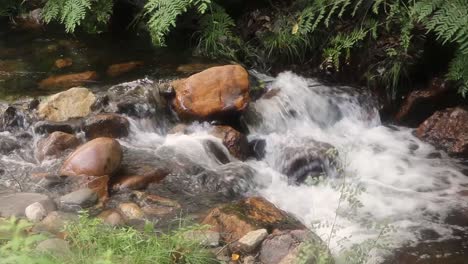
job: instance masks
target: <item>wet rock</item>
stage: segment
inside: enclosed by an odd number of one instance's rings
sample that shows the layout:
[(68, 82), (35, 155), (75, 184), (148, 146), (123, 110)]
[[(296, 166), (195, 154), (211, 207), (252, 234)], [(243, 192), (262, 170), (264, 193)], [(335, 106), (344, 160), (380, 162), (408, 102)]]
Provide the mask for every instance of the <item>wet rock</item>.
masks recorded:
[(255, 250), (262, 242), (268, 235), (268, 233), (266, 229), (257, 229), (259, 230), (252, 231), (248, 233), (239, 239), (240, 240), (236, 243), (240, 251), (244, 252), (249, 253)]
[(184, 238), (188, 240), (195, 241), (199, 243), (204, 246), (213, 247), (215, 247), (219, 245), (220, 239), (220, 234), (217, 232), (212, 231), (208, 230), (200, 230), (196, 231), (191, 231), (184, 233)]
[(417, 90), (410, 93), (403, 103), (395, 117), (396, 121), (405, 124), (405, 125), (416, 126), (422, 123), (426, 119), (432, 115), (436, 110), (440, 110), (441, 105), (444, 105), (447, 98), (447, 93), (451, 90), (447, 82), (438, 78), (436, 78), (431, 81), (429, 88), (422, 90)]
[(35, 202), (26, 207), (25, 211), (25, 215), (27, 218), (29, 220), (33, 222), (38, 222), (45, 218), (49, 212), (44, 207), (40, 202)]
[(172, 213), (176, 210), (181, 208), (181, 205), (177, 202), (168, 198), (162, 197), (157, 195), (149, 194), (142, 192), (136, 191), (131, 194), (136, 198), (138, 204), (146, 215), (158, 216), (159, 217)]
[(139, 67), (143, 66), (144, 63), (141, 61), (132, 61), (130, 62), (122, 63), (118, 64), (114, 64), (108, 67), (106, 74), (110, 77), (117, 77), (124, 74), (132, 71), (138, 68)]
[(52, 211), (54, 212), (49, 213), (42, 221), (34, 226), (33, 231), (38, 232), (48, 232), (54, 234), (58, 234), (64, 230), (66, 223), (78, 220), (78, 216), (76, 214), (57, 211)]
[[(239, 162), (233, 162), (217, 167), (216, 170), (205, 170), (198, 174), (194, 174), (189, 171), (170, 174), (161, 182), (171, 190), (176, 191), (182, 191), (193, 194), (216, 194), (227, 199), (232, 199), (233, 197), (237, 197), (251, 190), (257, 186), (254, 181), (254, 176), (255, 172), (249, 165)], [(194, 171), (199, 170), (195, 166)]]
[(449, 108), (435, 113), (418, 127), (416, 134), (418, 137), (424, 140), (443, 148), (452, 155), (468, 155), (468, 110), (460, 107), (455, 108)]
[(31, 118), (25, 113), (24, 109), (21, 109), (21, 107), (10, 106), (6, 106), (5, 109), (0, 108), (0, 131), (15, 131), (19, 129), (26, 129), (31, 121)]
[(152, 183), (159, 182), (165, 178), (168, 174), (168, 172), (156, 169), (154, 169), (143, 175), (137, 175), (121, 176), (114, 180), (112, 184), (112, 189), (115, 191), (123, 191), (134, 190), (145, 189), (148, 185)]
[(280, 152), (282, 153), (275, 162), (274, 166), (278, 166), (282, 173), (288, 176), (288, 180), (290, 184), (300, 184), (307, 180), (309, 177), (316, 178), (323, 176), (334, 177), (334, 168), (336, 161), (336, 154), (333, 154), (334, 147), (330, 144), (316, 141), (309, 138), (304, 140), (301, 142), (297, 142), (281, 146)]
[(74, 119), (76, 120), (71, 120), (62, 122), (44, 121), (40, 121), (34, 124), (34, 132), (38, 134), (50, 134), (57, 131), (70, 134), (73, 134), (81, 129), (82, 123), (83, 122), (79, 119)]
[(91, 110), (91, 105), (95, 102), (95, 97), (93, 93), (87, 89), (83, 87), (75, 87), (63, 92), (58, 93), (49, 97), (40, 103), (38, 110), (38, 113), (40, 117), (50, 121), (58, 122), (63, 121), (67, 121), (68, 119), (75, 118), (84, 117), (90, 114)]
[(38, 244), (36, 248), (36, 251), (43, 253), (47, 253), (51, 254), (55, 256), (65, 256), (71, 254), (71, 250), (70, 250), (68, 242), (62, 239), (56, 238), (52, 238), (43, 241)]
[(259, 258), (262, 263), (278, 264), (297, 263), (300, 261), (306, 261), (303, 263), (316, 263), (312, 258), (316, 256), (304, 256), (299, 254), (301, 248), (304, 244), (302, 243), (308, 243), (312, 245), (312, 249), (304, 252), (316, 253), (317, 250), (311, 250), (314, 249), (318, 249), (323, 252), (323, 256), (327, 256), (331, 259), (325, 263), (333, 263), (330, 252), (319, 238), (308, 230), (287, 230), (285, 231), (276, 231), (265, 239), (262, 244)]
[(53, 210), (55, 209), (55, 205), (53, 201), (46, 195), (35, 193), (0, 193), (0, 217), (8, 217), (12, 216), (23, 217), (25, 216), (25, 209), (30, 205), (36, 202), (40, 203), (46, 208)]
[(257, 160), (261, 160), (265, 157), (266, 151), (266, 141), (263, 139), (255, 139), (250, 142), (249, 143), (249, 148), (252, 156), (254, 156)]
[(108, 175), (104, 175), (106, 176), (94, 177), (88, 177), (87, 181), (85, 185), (82, 185), (92, 190), (96, 193), (101, 203), (107, 201), (109, 195), (109, 191), (108, 188), (110, 179)]
[(249, 102), (249, 83), (248, 72), (242, 67), (238, 65), (225, 65), (227, 66), (214, 67), (193, 75), (186, 79), (173, 82), (173, 86), (176, 92), (176, 96), (173, 103), (176, 110), (180, 115), (202, 119), (207, 119), (219, 116), (241, 112), (246, 108)]
[(109, 225), (112, 226), (121, 226), (125, 224), (125, 222), (123, 218), (118, 211), (111, 209), (112, 210), (108, 210), (104, 211), (98, 215), (99, 218), (103, 220), (104, 223)]
[(68, 88), (76, 86), (80, 86), (92, 81), (94, 81), (99, 77), (95, 71), (85, 71), (87, 72), (68, 74), (51, 76), (47, 78), (40, 81), (38, 85), (40, 89)]
[(80, 140), (74, 135), (61, 132), (54, 132), (46, 138), (39, 140), (37, 145), (37, 149), (36, 156), (41, 162), (44, 158), (49, 157), (57, 157), (62, 154), (66, 150), (75, 148), (81, 144)]
[(253, 256), (247, 256), (243, 258), (243, 264), (255, 264), (256, 262), (255, 257)]
[(210, 140), (205, 140), (203, 143), (205, 149), (208, 154), (212, 156), (221, 164), (226, 164), (230, 162), (230, 159), (228, 153), (224, 151), (224, 150), (217, 142)]
[(248, 145), (247, 137), (243, 134), (239, 132), (231, 127), (227, 126), (214, 126), (211, 132), (212, 135), (222, 140), (223, 143), (229, 151), (231, 155), (241, 160), (247, 159), (249, 146)]
[(42, 20), (42, 8), (38, 8), (26, 13), (25, 13), (20, 16), (15, 18), (15, 26), (17, 29), (24, 30), (34, 30), (42, 28), (43, 25)]
[(21, 145), (17, 143), (17, 141), (12, 137), (10, 137), (6, 135), (0, 135), (0, 154), (6, 155), (9, 154), (15, 150), (21, 148)]
[(128, 220), (139, 220), (143, 219), (144, 215), (144, 213), (138, 205), (134, 203), (121, 203), (118, 208), (124, 217)]
[(305, 228), (300, 222), (279, 209), (271, 203), (263, 198), (259, 197), (250, 197), (243, 200), (213, 209), (203, 221), (202, 223), (212, 226), (212, 230), (220, 233), (222, 238), (226, 243), (230, 243), (244, 237), (247, 233), (264, 228), (268, 230), (278, 229), (280, 230), (284, 229)]
[(83, 126), (83, 130), (88, 140), (93, 139), (100, 137), (119, 138), (128, 136), (129, 130), (129, 121), (124, 117), (120, 115), (114, 114), (100, 114), (88, 118)]
[(85, 208), (91, 207), (91, 206), (95, 205), (98, 199), (97, 193), (88, 188), (84, 188), (70, 193), (63, 196), (59, 198), (61, 208), (68, 211), (79, 211)]
[(99, 138), (92, 140), (81, 146), (70, 155), (64, 162), (59, 173), (63, 176), (111, 176), (116, 172), (120, 165), (122, 158), (122, 150), (119, 142), (114, 139), (108, 138)]
[(60, 69), (71, 66), (73, 63), (72, 59), (70, 58), (60, 58), (55, 61), (55, 66)]

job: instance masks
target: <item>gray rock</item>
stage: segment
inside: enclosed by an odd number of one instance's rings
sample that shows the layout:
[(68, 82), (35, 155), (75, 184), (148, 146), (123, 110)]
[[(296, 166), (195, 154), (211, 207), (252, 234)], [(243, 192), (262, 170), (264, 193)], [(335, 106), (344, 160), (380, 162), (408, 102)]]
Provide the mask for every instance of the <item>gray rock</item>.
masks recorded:
[(60, 205), (63, 209), (67, 210), (76, 211), (93, 206), (97, 201), (98, 197), (97, 193), (88, 188), (84, 188), (70, 193), (60, 197)]
[(25, 212), (26, 217), (31, 221), (33, 222), (37, 222), (41, 221), (44, 217), (46, 217), (48, 212), (47, 211), (41, 203), (37, 202), (36, 202), (26, 207)]
[(184, 235), (185, 238), (189, 240), (193, 240), (199, 242), (201, 245), (215, 247), (219, 245), (220, 238), (220, 234), (218, 232), (207, 230), (201, 230), (199, 231), (194, 231), (186, 232)]
[(281, 262), (283, 258), (287, 256), (299, 243), (295, 240), (291, 234), (287, 232), (282, 232), (282, 233), (271, 235), (269, 235), (267, 239), (263, 241), (262, 246), (260, 253), (260, 259), (262, 263), (277, 264)]
[(53, 255), (63, 256), (67, 255), (71, 253), (68, 242), (64, 240), (56, 238), (51, 238), (53, 239), (48, 239), (41, 242), (37, 245), (36, 250), (40, 252), (45, 252), (49, 253)]
[(257, 229), (259, 230), (252, 231), (248, 233), (241, 238), (240, 238), (238, 242), (240, 246), (243, 251), (248, 253), (251, 252), (257, 248), (260, 244), (268, 235), (268, 233), (266, 229)]
[(78, 220), (78, 216), (74, 214), (70, 213), (62, 212), (58, 211), (54, 211), (54, 212), (49, 213), (42, 221), (34, 226), (33, 231), (36, 232), (48, 232), (54, 234), (58, 234), (56, 233), (62, 232), (67, 222)]
[(10, 216), (25, 217), (25, 209), (30, 205), (36, 202), (41, 203), (45, 208), (49, 208), (51, 210), (55, 210), (55, 205), (53, 201), (46, 195), (37, 193), (0, 193), (0, 217), (12, 217)]
[(255, 264), (255, 257), (253, 256), (247, 256), (243, 258), (243, 264)]

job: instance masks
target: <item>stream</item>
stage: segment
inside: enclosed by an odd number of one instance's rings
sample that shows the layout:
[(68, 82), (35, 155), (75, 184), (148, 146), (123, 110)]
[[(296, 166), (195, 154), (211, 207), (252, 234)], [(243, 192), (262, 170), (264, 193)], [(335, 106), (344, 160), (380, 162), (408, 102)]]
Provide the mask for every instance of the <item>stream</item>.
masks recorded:
[[(212, 124), (195, 122), (188, 124), (188, 133), (169, 133), (170, 129), (179, 122), (169, 110), (155, 106), (148, 98), (148, 93), (162, 81), (186, 74), (176, 73), (177, 65), (198, 60), (197, 58), (181, 59), (166, 63), (174, 53), (155, 52), (165, 59), (148, 61), (142, 70), (120, 79), (110, 79), (88, 85), (96, 94), (115, 93), (115, 98), (132, 98), (140, 106), (126, 116), (130, 121), (130, 135), (118, 140), (124, 148), (124, 164), (144, 164), (175, 168), (162, 184), (151, 188), (179, 201), (186, 209), (185, 213), (194, 215), (215, 205), (238, 196), (259, 194), (299, 219), (327, 242), (338, 263), (347, 263), (340, 260), (343, 255), (361, 250), (367, 253), (364, 263), (466, 263), (468, 236), (468, 203), (466, 197), (468, 182), (466, 161), (454, 158), (413, 136), (414, 129), (381, 123), (375, 99), (361, 88), (325, 85), (314, 79), (307, 79), (290, 72), (284, 72), (275, 77), (264, 75), (253, 70), (249, 72), (263, 81), (272, 93), (251, 103), (241, 121), (248, 132), (249, 142), (258, 142), (258, 157), (240, 161), (231, 156), (220, 140), (208, 134)], [(0, 183), (6, 188), (22, 191), (55, 192), (30, 179), (32, 174), (44, 172), (55, 173), (65, 157), (39, 162), (34, 155), (34, 146), (43, 135), (34, 130), (37, 120), (26, 116), (16, 130), (0, 132), (0, 143), (5, 142), (0, 153)], [(8, 101), (49, 94), (57, 91), (37, 91), (33, 84), (48, 74), (47, 65), (42, 68), (25, 60), (23, 56), (30, 58), (34, 52), (21, 49), (20, 55), (3, 54), (3, 61), (19, 61), (27, 69), (16, 71), (16, 78), (5, 78), (0, 84), (0, 94)], [(60, 40), (35, 36), (33, 43), (40, 43), (45, 50), (60, 53)], [(139, 55), (124, 54), (125, 59), (144, 59), (144, 50), (137, 49)], [(73, 66), (78, 68), (101, 67), (88, 62)], [(78, 57), (77, 52), (86, 48), (79, 46), (66, 51)], [(325, 161), (322, 165), (313, 163), (318, 155)], [(0, 42), (7, 47), (14, 39)], [(110, 49), (108, 56), (117, 56), (115, 50)], [(222, 197), (210, 195), (222, 192)], [(103, 60), (93, 59), (98, 64)], [(229, 160), (224, 162), (220, 155)], [(57, 49), (48, 46), (59, 45)], [(119, 200), (117, 193), (113, 199)], [(13, 148), (7, 151), (6, 146)]]

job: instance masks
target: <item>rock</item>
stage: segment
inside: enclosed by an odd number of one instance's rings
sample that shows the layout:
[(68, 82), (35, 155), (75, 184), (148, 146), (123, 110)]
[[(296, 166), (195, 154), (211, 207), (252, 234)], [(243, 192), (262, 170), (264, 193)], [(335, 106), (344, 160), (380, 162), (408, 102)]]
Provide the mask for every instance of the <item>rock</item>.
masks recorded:
[(71, 66), (73, 63), (72, 59), (70, 58), (60, 58), (55, 61), (55, 66), (60, 69), (63, 68)]
[(254, 264), (256, 263), (255, 258), (254, 256), (247, 256), (243, 258), (243, 264)]
[(5, 109), (0, 108), (0, 131), (9, 131), (24, 130), (28, 127), (31, 120), (27, 113), (26, 109), (22, 109), (21, 107), (17, 106), (6, 106)]
[(441, 110), (440, 107), (446, 104), (447, 99), (447, 95), (450, 90), (450, 88), (447, 82), (438, 78), (434, 78), (431, 82), (429, 88), (422, 90), (417, 90), (410, 93), (406, 98), (395, 117), (395, 120), (400, 123), (411, 126), (417, 126), (433, 114), (436, 110)]
[(87, 89), (83, 87), (75, 87), (63, 92), (58, 93), (49, 97), (40, 103), (38, 109), (38, 113), (40, 117), (50, 121), (60, 122), (61, 121), (66, 121), (71, 118), (78, 118), (87, 116), (91, 111), (91, 105), (95, 102), (95, 97), (93, 93)]
[(0, 133), (0, 154), (7, 155), (16, 150), (21, 148), (21, 145), (17, 143), (17, 141), (12, 137), (5, 135), (1, 135)]
[(104, 223), (109, 225), (112, 226), (121, 226), (125, 224), (125, 222), (123, 218), (118, 211), (114, 210), (110, 209), (112, 210), (108, 210), (104, 211), (97, 216), (102, 219)]
[(92, 140), (81, 146), (70, 155), (64, 162), (60, 171), (60, 175), (65, 176), (111, 176), (116, 172), (120, 165), (122, 158), (122, 150), (119, 142), (114, 139), (108, 138), (99, 138)]
[(220, 234), (217, 232), (212, 231), (208, 230), (198, 230), (196, 231), (189, 231), (184, 233), (183, 237), (188, 240), (195, 241), (199, 243), (204, 246), (215, 247), (219, 245), (220, 239)]
[(61, 132), (54, 132), (46, 138), (42, 139), (38, 141), (37, 146), (36, 157), (41, 161), (46, 157), (50, 156), (51, 157), (57, 157), (62, 154), (65, 150), (75, 148), (81, 144), (80, 140), (74, 135)]
[(42, 10), (41, 8), (37, 8), (27, 13), (25, 13), (20, 16), (15, 18), (15, 27), (20, 29), (23, 30), (33, 30), (42, 28), (43, 25), (42, 20)]
[(424, 140), (443, 148), (450, 154), (455, 155), (468, 155), (468, 110), (465, 108), (457, 107), (455, 108), (449, 108), (435, 113), (418, 127), (416, 134), (418, 137)]
[(186, 79), (173, 82), (172, 84), (175, 90), (176, 96), (173, 102), (175, 109), (180, 115), (202, 119), (207, 119), (229, 114), (241, 112), (246, 108), (249, 102), (249, 74), (244, 68), (238, 65), (228, 65), (224, 66), (214, 67), (193, 75)]
[(45, 218), (46, 217), (48, 213), (46, 209), (44, 207), (40, 202), (36, 202), (26, 207), (25, 211), (25, 215), (28, 219), (29, 220), (33, 222), (38, 222)]
[[(299, 255), (300, 247), (304, 242), (312, 243), (325, 252), (325, 254), (329, 254), (328, 249), (322, 245), (322, 241), (317, 237), (312, 236), (312, 233), (306, 230), (288, 230), (286, 231), (277, 231), (267, 237), (262, 243), (259, 258), (262, 263), (267, 263), (276, 264), (280, 263), (284, 264), (289, 263), (297, 263), (299, 260), (295, 258)], [(301, 256), (301, 260), (305, 262), (304, 256)], [(307, 261), (306, 263), (314, 263), (316, 262)], [(326, 263), (333, 263), (331, 262), (323, 262)], [(316, 252), (311, 250), (310, 252)], [(291, 262), (293, 260), (296, 262)]]
[(176, 210), (181, 208), (181, 205), (176, 201), (163, 197), (138, 191), (133, 191), (132, 196), (138, 201), (136, 201), (146, 215), (158, 216), (159, 217), (172, 213)]
[(188, 125), (184, 124), (178, 124), (172, 128), (168, 131), (168, 134), (185, 134), (189, 133), (189, 129)]
[(117, 77), (121, 75), (129, 72), (134, 70), (139, 67), (141, 67), (144, 63), (141, 61), (133, 61), (129, 62), (117, 64), (114, 64), (108, 67), (107, 71), (106, 72), (109, 77)]
[(34, 124), (34, 132), (38, 134), (50, 134), (57, 131), (70, 134), (73, 134), (81, 129), (82, 124), (81, 120), (71, 120), (63, 122), (44, 121), (40, 121)]
[(239, 239), (238, 244), (241, 251), (249, 253), (255, 250), (260, 244), (268, 235), (268, 233), (266, 229), (257, 229), (259, 230), (252, 231), (248, 233)]
[(227, 126), (214, 126), (212, 130), (211, 129), (211, 134), (216, 137), (221, 139), (223, 143), (229, 151), (231, 155), (241, 160), (245, 160), (247, 158), (249, 149), (247, 138), (245, 135), (239, 132), (231, 127)]
[(36, 202), (42, 203), (43, 207), (49, 210), (54, 210), (55, 206), (54, 202), (46, 195), (35, 193), (0, 193), (0, 217), (9, 217), (13, 216), (20, 217), (25, 217), (25, 208)]
[(71, 253), (68, 242), (62, 239), (56, 238), (52, 238), (43, 241), (38, 244), (36, 248), (36, 251), (43, 253), (49, 253), (56, 256), (63, 256), (70, 255)]
[(262, 160), (265, 156), (266, 152), (266, 141), (263, 139), (255, 139), (250, 142), (249, 141), (249, 146), (251, 154), (252, 155), (258, 160)]
[(88, 118), (83, 126), (83, 130), (88, 140), (94, 139), (100, 137), (118, 138), (125, 137), (129, 134), (129, 121), (124, 117), (120, 115), (114, 114), (100, 114)]
[(138, 205), (134, 203), (122, 203), (120, 204), (119, 205), (119, 209), (122, 214), (126, 219), (131, 220), (140, 220), (144, 217), (144, 213)]
[(250, 197), (243, 200), (213, 209), (201, 223), (212, 226), (212, 230), (220, 233), (222, 238), (226, 243), (230, 243), (236, 241), (245, 236), (249, 232), (264, 228), (271, 229), (290, 229), (305, 228), (301, 223), (276, 207), (274, 205), (263, 198), (259, 197)]
[(84, 188), (79, 190), (78, 190), (65, 195), (59, 198), (60, 206), (64, 209), (68, 211), (79, 211), (85, 208), (90, 207), (97, 203), (98, 198), (97, 193), (92, 190), (88, 188)]
[(145, 189), (149, 184), (162, 181), (169, 173), (167, 171), (155, 168), (156, 169), (151, 169), (147, 170), (143, 175), (128, 175), (117, 177), (117, 179), (113, 180), (112, 185), (112, 189), (115, 191), (121, 191), (132, 190)]
[(106, 176), (94, 177), (87, 177), (87, 181), (85, 185), (81, 185), (90, 189), (96, 193), (101, 203), (107, 201), (109, 194), (108, 188), (110, 179), (108, 175), (104, 175)]
[(59, 75), (51, 76), (47, 78), (40, 81), (39, 84), (39, 88), (42, 89), (67, 88), (83, 85), (88, 82), (96, 80), (99, 77), (95, 71), (85, 71), (87, 72)]
[(63, 231), (66, 224), (67, 223), (71, 221), (75, 221), (78, 220), (78, 216), (76, 214), (57, 211), (52, 211), (54, 212), (49, 213), (42, 221), (34, 226), (33, 231), (38, 232), (48, 232), (54, 234), (58, 234)]

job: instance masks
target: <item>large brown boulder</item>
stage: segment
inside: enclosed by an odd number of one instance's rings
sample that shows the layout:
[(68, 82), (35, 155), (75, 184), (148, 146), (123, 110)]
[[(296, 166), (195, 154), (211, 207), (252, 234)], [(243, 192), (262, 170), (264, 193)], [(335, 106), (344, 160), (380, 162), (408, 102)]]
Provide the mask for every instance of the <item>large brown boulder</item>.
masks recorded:
[(452, 155), (468, 155), (468, 110), (460, 107), (450, 108), (435, 113), (418, 127), (416, 134), (420, 138), (443, 148)]
[(250, 100), (249, 95), (249, 74), (244, 68), (238, 65), (227, 65), (225, 66), (213, 67), (199, 73), (193, 75), (186, 79), (176, 81), (171, 84), (175, 90), (176, 96), (173, 103), (176, 111), (181, 115), (202, 119), (207, 119), (226, 114), (234, 113), (242, 111), (246, 108)]
[(80, 145), (80, 140), (74, 135), (58, 131), (54, 132), (47, 137), (40, 140), (37, 145), (37, 150), (36, 157), (41, 161), (48, 156), (56, 157), (60, 155), (64, 151), (68, 149), (74, 148)]
[(95, 101), (95, 96), (92, 92), (87, 89), (83, 87), (75, 87), (63, 92), (58, 93), (47, 98), (41, 102), (38, 108), (38, 113), (40, 117), (50, 121), (58, 122), (63, 121), (69, 120), (67, 119), (84, 117), (90, 114), (91, 110), (91, 107)]
[(82, 85), (88, 82), (96, 80), (99, 77), (95, 71), (86, 71), (86, 72), (51, 76), (39, 82), (39, 87), (40, 89), (63, 88), (67, 88)]
[(106, 175), (111, 176), (116, 172), (120, 165), (122, 158), (122, 150), (119, 142), (113, 139), (104, 137), (92, 140), (83, 145), (76, 150), (66, 159), (61, 168), (60, 173), (64, 176), (102, 176)]
[(231, 155), (241, 160), (245, 160), (248, 155), (249, 149), (247, 137), (243, 134), (229, 126), (214, 126), (210, 134), (222, 140), (223, 143), (229, 151)]
[(120, 115), (116, 114), (100, 114), (91, 117), (87, 119), (83, 127), (85, 134), (87, 139), (94, 139), (100, 137), (108, 137), (115, 138), (126, 137), (129, 132), (129, 121), (124, 117)]
[(265, 199), (260, 197), (251, 197), (238, 202), (212, 209), (202, 223), (208, 225), (212, 226), (212, 230), (220, 233), (224, 241), (228, 243), (234, 242), (250, 232), (259, 229), (264, 228), (268, 230), (279, 229), (277, 230), (290, 229), (305, 229), (305, 227), (297, 220), (293, 218), (283, 211), (279, 209), (274, 205)]

